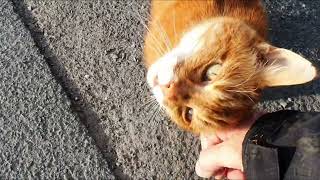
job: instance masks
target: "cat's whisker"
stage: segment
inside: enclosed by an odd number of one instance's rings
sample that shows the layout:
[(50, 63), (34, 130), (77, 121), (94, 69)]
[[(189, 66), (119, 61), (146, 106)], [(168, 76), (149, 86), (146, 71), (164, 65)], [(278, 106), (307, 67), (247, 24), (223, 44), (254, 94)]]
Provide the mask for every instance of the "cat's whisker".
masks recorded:
[(250, 96), (245, 93), (238, 91), (237, 92), (245, 96), (251, 100), (251, 102), (255, 103), (255, 101), (253, 101), (253, 100)]
[(155, 97), (154, 96), (153, 94), (152, 96), (150, 96), (149, 100), (154, 102), (158, 103)]
[(251, 80), (254, 75), (256, 75), (256, 73), (252, 73), (247, 79), (239, 84), (238, 84), (231, 87), (239, 87), (245, 84), (246, 83), (250, 80)]
[[(265, 62), (264, 64), (263, 62), (263, 64), (259, 66), (257, 64), (256, 70), (257, 68), (256, 74), (261, 73), (263, 70), (264, 72), (266, 68), (269, 63), (269, 62), (268, 58)], [(270, 65), (272, 66), (274, 64), (274, 60)]]
[[(153, 105), (158, 105), (158, 102), (155, 100), (151, 100)], [(153, 107), (152, 106), (152, 108), (153, 108)]]
[[(148, 22), (149, 19), (151, 19), (151, 17), (150, 13), (147, 12), (147, 17), (145, 17), (143, 18), (135, 9), (134, 11), (135, 15), (137, 15), (140, 21), (145, 28), (150, 33), (152, 40), (153, 38), (154, 43), (156, 43), (157, 47), (159, 47), (161, 49), (160, 53), (161, 51), (163, 55), (166, 51), (163, 48), (161, 44), (159, 39), (156, 38), (155, 34), (152, 33), (152, 30), (151, 32), (148, 26), (145, 22)], [(163, 36), (161, 36), (163, 41), (164, 40), (165, 40)]]
[(148, 111), (151, 112), (147, 118), (148, 122), (154, 117), (155, 111), (157, 109), (153, 109), (157, 106), (153, 105), (152, 107), (152, 111)]
[(165, 51), (159, 41), (153, 33), (151, 33), (151, 32), (147, 25), (144, 25), (144, 26), (147, 30), (149, 32), (150, 36), (152, 39), (152, 41), (151, 41), (153, 45), (152, 48), (153, 46), (154, 51), (158, 53), (160, 55), (166, 54), (165, 53)]
[(152, 95), (148, 96), (147, 97), (147, 102), (145, 104), (152, 102), (157, 102), (155, 97)]
[(172, 46), (167, 33), (164, 29), (162, 25), (161, 26), (161, 22), (157, 19), (155, 19), (156, 25), (158, 26), (158, 30), (159, 36), (160, 34), (162, 38), (165, 45), (167, 49), (167, 51), (171, 51), (170, 50)]
[[(256, 67), (256, 71), (255, 71), (251, 74), (250, 74), (248, 78), (239, 84), (232, 86), (233, 87), (239, 87), (246, 83), (250, 80), (255, 76), (261, 73), (264, 69), (265, 68), (259, 68), (259, 66)], [(267, 62), (263, 64), (262, 67), (265, 67), (268, 62)]]
[(173, 11), (173, 15), (172, 13), (173, 19), (173, 23), (174, 37), (174, 42), (178, 41), (177, 40), (176, 37), (177, 39), (176, 25), (176, 13), (174, 9)]
[(243, 90), (236, 90), (228, 89), (225, 91), (233, 92), (246, 93), (254, 92), (259, 88), (253, 88), (255, 89)]
[[(157, 49), (159, 48), (154, 48), (157, 46), (151, 46), (149, 47), (153, 47), (152, 48), (154, 51), (155, 52), (160, 56), (164, 55), (163, 54), (163, 52), (162, 54), (160, 50)], [(153, 43), (154, 45), (156, 44), (154, 43)]]
[[(250, 94), (254, 93), (253, 94), (257, 92), (255, 91), (259, 88), (257, 87), (255, 88), (249, 89), (245, 88), (247, 89), (226, 89), (226, 91), (231, 92), (239, 93), (245, 96), (249, 99), (254, 103), (256, 102), (254, 101), (253, 100), (248, 94), (250, 93)], [(236, 86), (229, 86), (233, 88)]]
[(256, 69), (260, 69), (256, 72), (259, 73), (263, 71), (268, 71), (270, 68), (267, 67), (274, 67), (272, 68), (276, 67), (273, 65), (277, 62), (276, 61), (272, 61), (271, 64), (269, 59), (266, 59), (265, 63), (264, 63), (259, 67)]
[[(150, 46), (154, 52), (156, 52), (160, 57), (163, 53), (160, 52), (162, 51), (158, 48), (159, 47), (155, 45), (158, 45), (154, 42), (156, 41), (153, 41), (152, 46)], [(145, 38), (140, 34), (137, 35), (142, 39)]]
[(156, 37), (153, 33), (152, 34), (150, 30), (146, 25), (145, 27), (150, 34), (150, 36), (152, 39), (153, 48), (156, 48), (158, 52), (159, 55), (162, 55), (166, 53), (166, 52), (165, 48), (161, 45), (160, 40), (156, 38)]
[(159, 105), (160, 109), (160, 113), (165, 114), (166, 114), (166, 113), (165, 109), (160, 106)]
[[(170, 42), (168, 38), (166, 41), (166, 39), (163, 32), (164, 31), (162, 26), (160, 26), (159, 21), (157, 19), (153, 21), (157, 22), (156, 23), (155, 25), (159, 26), (158, 27), (156, 32), (159, 33), (160, 36), (163, 41), (163, 43), (164, 43), (166, 47), (165, 46), (164, 48), (161, 44), (159, 39), (155, 38), (155, 36), (156, 35), (152, 34), (154, 40), (156, 39), (159, 47), (162, 49), (163, 54), (167, 53), (166, 52), (165, 48), (166, 49), (167, 47), (167, 51), (171, 50), (170, 49), (168, 42), (168, 41)], [(150, 13), (147, 13), (147, 16), (149, 16), (145, 19), (148, 19), (146, 20), (151, 19), (151, 17)], [(148, 28), (149, 33), (151, 33), (151, 32)], [(161, 30), (162, 28), (162, 32)]]
[(143, 107), (147, 107), (154, 104), (155, 103), (157, 102), (153, 99), (151, 99), (149, 100), (141, 106)]
[[(151, 117), (150, 115), (147, 121), (148, 121), (148, 122), (152, 120), (158, 113), (159, 109), (159, 105), (158, 108), (157, 106), (157, 104), (155, 104), (152, 106), (152, 110), (154, 110), (151, 115)], [(155, 109), (154, 109), (156, 106), (157, 108)]]
[(161, 107), (159, 106), (157, 106), (157, 109), (155, 114), (154, 117), (157, 116), (161, 115), (160, 114), (160, 111)]
[[(167, 49), (167, 51), (170, 51), (173, 47), (172, 42), (171, 42), (167, 32), (164, 29), (161, 23), (158, 19), (156, 19), (154, 20), (156, 24), (155, 24), (158, 28), (157, 27), (157, 31), (162, 39)], [(174, 25), (175, 39), (176, 37), (176, 31), (175, 27), (176, 29), (175, 20), (175, 14), (174, 17)], [(149, 18), (151, 18), (151, 16), (152, 15), (148, 14)], [(160, 47), (160, 43), (158, 41), (158, 43)], [(150, 30), (148, 30), (149, 32), (150, 34)], [(165, 51), (164, 52), (165, 54)]]
[(242, 93), (244, 95), (250, 99), (252, 103), (255, 103), (255, 101), (253, 101), (253, 100), (249, 95)]
[(140, 13), (134, 10), (132, 15), (134, 15), (131, 17), (137, 18), (139, 21), (144, 27), (148, 32), (153, 41), (153, 44), (156, 45), (152, 48), (157, 48), (157, 51), (154, 52), (156, 52), (160, 55), (164, 54), (165, 52), (163, 48), (162, 50), (162, 47), (159, 42), (159, 38), (158, 40), (156, 37), (149, 28), (145, 21), (149, 21), (148, 20), (147, 18), (144, 18), (139, 14)]
[(152, 102), (152, 105), (150, 109), (150, 110), (154, 110), (158, 107), (158, 103), (154, 102), (153, 104)]
[[(158, 30), (159, 36), (160, 34), (164, 43), (167, 48), (167, 51), (170, 51), (173, 47), (167, 32), (166, 32), (161, 23), (159, 20), (160, 19), (154, 19), (155, 22), (158, 27)], [(148, 16), (151, 17), (151, 15)]]
[(152, 110), (156, 107), (158, 107), (159, 111), (164, 110), (162, 108), (154, 96), (149, 96), (149, 98), (148, 102), (150, 105), (149, 106), (153, 105), (152, 106), (150, 109)]

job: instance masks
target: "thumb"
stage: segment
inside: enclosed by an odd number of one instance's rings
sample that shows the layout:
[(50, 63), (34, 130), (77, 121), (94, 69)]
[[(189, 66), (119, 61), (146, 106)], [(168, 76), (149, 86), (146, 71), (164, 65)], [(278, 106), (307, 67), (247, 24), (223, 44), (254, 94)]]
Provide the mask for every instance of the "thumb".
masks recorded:
[(200, 170), (202, 170), (206, 172), (211, 172), (214, 174), (223, 168), (228, 168), (241, 170), (243, 169), (242, 162), (242, 144), (235, 141), (234, 141), (228, 140), (230, 141), (225, 141), (219, 144), (209, 147), (206, 149), (200, 152), (199, 159), (197, 163), (199, 171)]

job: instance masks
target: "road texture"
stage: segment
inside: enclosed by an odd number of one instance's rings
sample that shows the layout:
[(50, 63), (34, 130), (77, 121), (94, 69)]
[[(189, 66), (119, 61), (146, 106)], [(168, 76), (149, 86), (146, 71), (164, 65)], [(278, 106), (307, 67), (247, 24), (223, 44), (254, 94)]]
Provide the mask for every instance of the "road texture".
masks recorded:
[(107, 162), (103, 158), (95, 144), (93, 139), (89, 136), (87, 130), (70, 108), (70, 102), (63, 90), (53, 77), (43, 57), (39, 52), (32, 39), (29, 32), (24, 26), (17, 14), (14, 13), (11, 3), (6, 0), (0, 0), (0, 116), (0, 179), (73, 179), (77, 178), (86, 179), (97, 179), (93, 177), (100, 177), (104, 179), (115, 179), (108, 167)]
[[(79, 125), (71, 130), (80, 129), (84, 126), (88, 130), (82, 131), (81, 138), (88, 131), (88, 139), (92, 138), (99, 152), (96, 156), (102, 166), (90, 167), (87, 171), (97, 177), (100, 171), (109, 167), (116, 179), (198, 179), (194, 172), (194, 167), (199, 149), (199, 141), (191, 135), (178, 129), (174, 124), (149, 101), (150, 94), (145, 79), (146, 71), (143, 66), (141, 48), (145, 22), (148, 16), (149, 1), (145, 0), (126, 1), (114, 0), (107, 1), (95, 0), (76, 0), (72, 1), (54, 0), (12, 0), (14, 9), (30, 33), (38, 49), (50, 70), (55, 79), (51, 79), (50, 84), (59, 83), (63, 90), (53, 91), (58, 99), (67, 95), (71, 107), (74, 115), (60, 113), (58, 118), (50, 114), (60, 109), (70, 112), (62, 103), (55, 104), (53, 109), (44, 115), (54, 119), (70, 119), (69, 116), (78, 117), (73, 119), (74, 125)], [(319, 34), (320, 26), (320, 0), (281, 0), (277, 1), (265, 0), (266, 8), (270, 18), (270, 41), (275, 45), (291, 49), (303, 55), (317, 65), (320, 64)], [(283, 109), (290, 109), (320, 111), (319, 94), (320, 80), (308, 84), (292, 87), (275, 88), (266, 90), (263, 101), (258, 107), (272, 111)], [(48, 83), (42, 84), (36, 79), (28, 84), (52, 90)], [(65, 154), (65, 161), (81, 161), (81, 157), (72, 157)], [(37, 104), (37, 101), (20, 101), (19, 104)], [(58, 131), (63, 137), (70, 134), (68, 130), (64, 130)], [(61, 142), (66, 146), (71, 146), (72, 142)], [(75, 137), (81, 136), (75, 132), (71, 135)], [(16, 129), (9, 129), (8, 132), (20, 131)], [(46, 160), (40, 159), (38, 163), (47, 166), (41, 162)], [(105, 159), (109, 165), (102, 165)], [(11, 153), (16, 153), (14, 146)], [(1, 72), (8, 76), (6, 71)], [(24, 161), (29, 161), (27, 156)], [(31, 73), (30, 76), (38, 76)], [(26, 115), (31, 114), (27, 110)]]

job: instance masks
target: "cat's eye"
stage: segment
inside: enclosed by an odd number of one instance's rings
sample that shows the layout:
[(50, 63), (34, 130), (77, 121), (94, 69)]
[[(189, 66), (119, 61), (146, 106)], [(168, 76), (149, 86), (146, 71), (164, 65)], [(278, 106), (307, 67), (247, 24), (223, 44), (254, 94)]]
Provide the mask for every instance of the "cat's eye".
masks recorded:
[(191, 123), (193, 116), (193, 109), (188, 107), (185, 112), (185, 120), (189, 122), (190, 123)]
[(218, 75), (220, 71), (222, 66), (219, 64), (215, 64), (211, 66), (210, 66), (205, 73), (203, 79), (204, 81), (208, 81), (212, 80)]

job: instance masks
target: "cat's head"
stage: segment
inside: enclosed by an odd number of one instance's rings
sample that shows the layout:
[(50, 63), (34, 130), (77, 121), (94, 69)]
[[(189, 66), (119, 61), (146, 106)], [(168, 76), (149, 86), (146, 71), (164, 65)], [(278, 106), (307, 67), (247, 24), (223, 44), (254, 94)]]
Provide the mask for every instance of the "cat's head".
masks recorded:
[(164, 55), (148, 68), (148, 72), (147, 79), (157, 100), (166, 110), (171, 117), (180, 127), (197, 133), (236, 124), (241, 120), (247, 118), (251, 115), (254, 106), (259, 99), (262, 89), (267, 87), (300, 84), (310, 81), (316, 77), (316, 70), (309, 61), (297, 54), (285, 49), (277, 48), (268, 44), (251, 28), (241, 21), (225, 18), (217, 18), (202, 23), (194, 27), (184, 34), (177, 46)]

